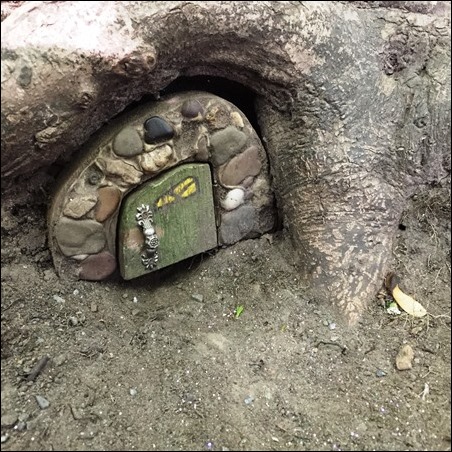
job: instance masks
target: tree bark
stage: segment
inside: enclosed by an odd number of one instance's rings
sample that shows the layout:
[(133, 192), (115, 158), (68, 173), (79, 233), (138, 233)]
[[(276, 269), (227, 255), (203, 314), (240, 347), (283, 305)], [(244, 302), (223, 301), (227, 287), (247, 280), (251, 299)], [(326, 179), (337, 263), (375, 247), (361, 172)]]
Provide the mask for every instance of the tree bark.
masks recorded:
[(310, 285), (313, 295), (336, 303), (352, 323), (357, 321), (366, 304), (380, 287), (390, 260), (392, 241), (407, 199), (423, 187), (446, 180), (450, 172), (450, 2), (25, 2), (2, 22), (2, 156), (1, 171), (6, 197), (25, 189), (26, 181), (58, 160), (69, 161), (89, 136), (126, 107), (146, 95), (158, 96), (160, 91), (180, 76), (202, 75), (219, 76), (241, 83), (257, 94), (256, 111), (271, 164), (275, 190), (284, 220), (296, 247), (301, 274)]

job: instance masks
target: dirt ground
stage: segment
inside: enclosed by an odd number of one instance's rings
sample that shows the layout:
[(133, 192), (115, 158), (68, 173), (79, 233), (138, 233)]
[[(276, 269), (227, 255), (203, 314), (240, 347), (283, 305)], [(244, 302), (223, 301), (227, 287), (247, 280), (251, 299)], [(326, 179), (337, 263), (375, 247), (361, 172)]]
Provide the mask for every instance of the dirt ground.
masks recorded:
[[(428, 309), (429, 316), (417, 320), (405, 314), (394, 316), (385, 312), (386, 291), (374, 299), (358, 326), (349, 330), (330, 307), (328, 300), (315, 300), (307, 296), (291, 257), (293, 252), (284, 230), (181, 263), (169, 270), (134, 281), (88, 282), (63, 282), (55, 275), (45, 240), (45, 197), (32, 205), (2, 206), (2, 243), (1, 386), (2, 450), (451, 450), (450, 189), (433, 188), (415, 198), (403, 217), (391, 260), (407, 291)], [(412, 370), (398, 371), (395, 366), (395, 357), (402, 346), (410, 343), (415, 353)], [(33, 382), (26, 379), (38, 361), (47, 355), (50, 360)], [(245, 308), (239, 317), (233, 314), (238, 306)]]

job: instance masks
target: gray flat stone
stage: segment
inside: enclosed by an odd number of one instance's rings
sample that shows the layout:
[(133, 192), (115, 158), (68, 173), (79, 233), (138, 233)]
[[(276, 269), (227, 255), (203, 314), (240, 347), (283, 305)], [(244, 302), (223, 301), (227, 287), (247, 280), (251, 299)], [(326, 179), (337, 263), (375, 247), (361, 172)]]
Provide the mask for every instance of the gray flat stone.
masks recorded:
[(143, 150), (143, 143), (141, 138), (137, 131), (131, 127), (126, 127), (119, 132), (116, 136), (113, 142), (113, 149), (116, 154), (123, 157), (131, 157), (140, 154)]
[(213, 133), (211, 137), (212, 155), (212, 163), (216, 166), (224, 164), (228, 160), (239, 152), (245, 146), (248, 137), (245, 133), (232, 126), (229, 126), (224, 129)]
[(46, 399), (43, 397), (39, 395), (36, 395), (35, 397), (38, 404), (41, 409), (43, 410), (49, 407), (50, 406), (50, 402)]
[(256, 226), (257, 219), (256, 210), (253, 206), (248, 205), (244, 205), (232, 211), (224, 213), (221, 218), (221, 224), (219, 230), (219, 235), (221, 244), (229, 245), (237, 242), (245, 238), (248, 238), (257, 235), (254, 231)]
[(71, 256), (81, 254), (95, 254), (102, 250), (105, 245), (106, 240), (103, 228), (101, 224), (92, 220), (75, 220), (63, 217), (59, 221), (55, 228), (55, 236), (62, 253), (67, 256)]

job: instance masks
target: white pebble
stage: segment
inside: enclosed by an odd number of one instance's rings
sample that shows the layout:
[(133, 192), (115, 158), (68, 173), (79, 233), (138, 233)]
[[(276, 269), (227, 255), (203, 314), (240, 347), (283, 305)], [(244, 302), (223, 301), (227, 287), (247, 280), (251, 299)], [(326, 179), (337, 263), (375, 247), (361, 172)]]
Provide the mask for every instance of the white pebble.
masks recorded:
[(224, 209), (229, 211), (234, 209), (241, 205), (244, 201), (245, 194), (243, 190), (239, 188), (235, 188), (228, 192), (224, 200), (222, 200), (221, 204)]

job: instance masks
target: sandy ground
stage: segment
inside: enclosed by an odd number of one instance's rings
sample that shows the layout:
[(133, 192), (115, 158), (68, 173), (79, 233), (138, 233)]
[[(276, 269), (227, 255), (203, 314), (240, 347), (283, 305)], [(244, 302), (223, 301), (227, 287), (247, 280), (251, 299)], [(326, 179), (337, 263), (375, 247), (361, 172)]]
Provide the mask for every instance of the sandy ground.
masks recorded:
[[(384, 290), (373, 300), (358, 326), (350, 330), (334, 313), (327, 300), (313, 300), (307, 297), (291, 258), (293, 252), (284, 230), (183, 262), (166, 271), (134, 281), (100, 283), (60, 281), (54, 272), (45, 239), (45, 197), (34, 204), (2, 208), (2, 247), (1, 382), (2, 450), (399, 450), (451, 450), (450, 219), (450, 190), (437, 188), (415, 198), (403, 218), (391, 260), (407, 291), (428, 309), (429, 315), (419, 320), (404, 314), (393, 317), (384, 310), (389, 296)], [(395, 357), (405, 343), (415, 351), (411, 370), (396, 370)], [(41, 357), (51, 358), (34, 380), (29, 376)], [(240, 305), (244, 310), (238, 317), (234, 312)]]

